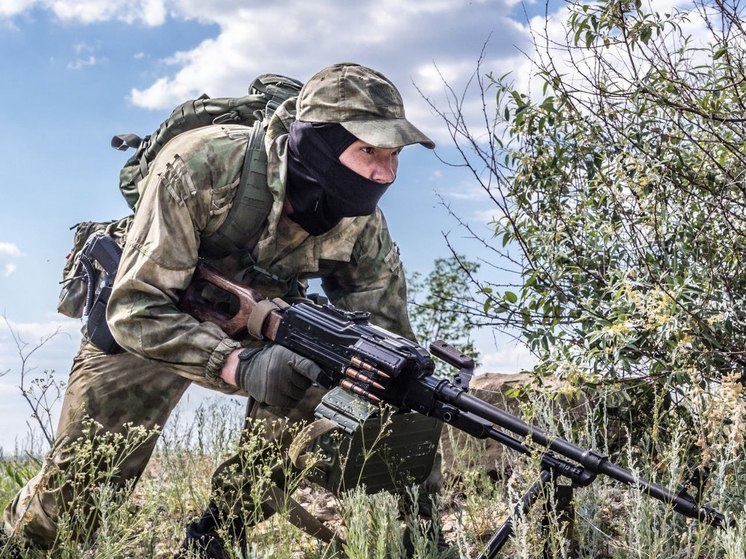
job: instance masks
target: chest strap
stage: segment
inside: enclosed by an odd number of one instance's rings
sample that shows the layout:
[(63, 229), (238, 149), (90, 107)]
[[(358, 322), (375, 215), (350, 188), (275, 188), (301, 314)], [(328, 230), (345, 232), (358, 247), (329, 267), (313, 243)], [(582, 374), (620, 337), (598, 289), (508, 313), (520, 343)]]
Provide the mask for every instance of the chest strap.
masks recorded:
[(201, 240), (200, 253), (213, 258), (221, 258), (227, 255), (251, 249), (259, 239), (274, 200), (267, 184), (267, 157), (264, 144), (265, 130), (261, 121), (252, 127), (247, 145), (239, 184), (232, 205), (224, 222), (216, 231)]

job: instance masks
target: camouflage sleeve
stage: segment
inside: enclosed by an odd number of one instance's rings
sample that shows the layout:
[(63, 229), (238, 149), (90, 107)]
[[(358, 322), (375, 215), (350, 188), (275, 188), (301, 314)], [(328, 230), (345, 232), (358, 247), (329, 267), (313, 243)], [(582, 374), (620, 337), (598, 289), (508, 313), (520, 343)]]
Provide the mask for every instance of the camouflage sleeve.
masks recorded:
[(176, 372), (191, 379), (204, 382), (206, 377), (221, 388), (226, 388), (217, 377), (227, 355), (240, 345), (212, 323), (201, 323), (177, 308), (178, 295), (190, 282), (197, 260), (201, 232), (211, 229), (216, 216), (224, 213), (237, 186), (245, 145), (223, 131), (216, 142), (204, 143), (202, 134), (183, 134), (167, 145), (155, 160), (149, 174), (140, 186), (141, 195), (127, 240), (107, 310), (107, 318), (115, 339), (129, 352), (171, 365)]
[(404, 336), (412, 340), (416, 339), (411, 326), (407, 310), (406, 282), (398, 248), (391, 239), (385, 219), (379, 208), (370, 219), (355, 243), (350, 265), (337, 268), (332, 275), (322, 278), (322, 287), (332, 303), (340, 308), (348, 310), (361, 310), (371, 313), (371, 322), (381, 327)]

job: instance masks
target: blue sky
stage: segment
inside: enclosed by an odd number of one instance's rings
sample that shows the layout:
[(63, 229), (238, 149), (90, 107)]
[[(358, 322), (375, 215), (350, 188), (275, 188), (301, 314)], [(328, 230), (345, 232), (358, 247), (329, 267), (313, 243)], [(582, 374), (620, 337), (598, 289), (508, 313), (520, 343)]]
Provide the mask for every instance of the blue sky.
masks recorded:
[[(459, 91), (473, 72), (482, 47), (487, 43), (484, 70), (501, 74), (513, 70), (523, 79), (528, 73), (521, 51), (530, 47), (525, 18), (544, 13), (544, 1), (519, 3), (513, 0), (358, 0), (247, 2), (228, 0), (0, 0), (0, 131), (0, 191), (0, 314), (31, 348), (58, 328), (61, 332), (26, 363), (36, 373), (52, 369), (63, 382), (79, 341), (79, 323), (56, 314), (56, 303), (62, 267), (72, 239), (71, 226), (80, 221), (113, 219), (129, 212), (117, 189), (119, 169), (129, 156), (108, 147), (112, 135), (125, 132), (150, 133), (176, 104), (205, 92), (214, 97), (244, 94), (252, 77), (265, 72), (281, 73), (305, 80), (322, 67), (341, 61), (359, 62), (381, 70), (401, 88), (409, 118), (440, 144), (435, 154), (421, 147), (404, 150), (398, 180), (381, 203), (408, 270), (427, 272), (436, 257), (449, 255), (441, 233), (451, 231), (459, 249), (468, 254), (476, 248), (460, 243), (458, 227), (438, 201), (441, 195), (460, 215), (486, 230), (489, 208), (466, 176), (442, 164), (437, 157), (454, 158), (445, 130), (414, 86), (442, 107), (446, 101), (438, 71)], [(18, 391), (19, 355), (6, 324), (0, 321), (0, 372), (10, 371), (0, 378), (0, 446), (9, 451), (25, 431), (29, 412)], [(527, 361), (525, 352), (512, 346), (485, 342), (481, 349), (486, 369), (511, 373)]]

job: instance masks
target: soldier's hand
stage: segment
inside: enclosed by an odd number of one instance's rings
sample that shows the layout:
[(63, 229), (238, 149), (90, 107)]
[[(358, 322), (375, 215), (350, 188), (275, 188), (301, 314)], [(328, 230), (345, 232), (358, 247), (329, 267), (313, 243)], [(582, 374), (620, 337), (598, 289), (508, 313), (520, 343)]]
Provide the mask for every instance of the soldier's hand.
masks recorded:
[(283, 408), (290, 408), (295, 406), (312, 383), (322, 375), (322, 370), (313, 362), (279, 345), (269, 345), (262, 348), (248, 348), (241, 351), (238, 356), (235, 378), (237, 386), (250, 394), (259, 401), (271, 406)]

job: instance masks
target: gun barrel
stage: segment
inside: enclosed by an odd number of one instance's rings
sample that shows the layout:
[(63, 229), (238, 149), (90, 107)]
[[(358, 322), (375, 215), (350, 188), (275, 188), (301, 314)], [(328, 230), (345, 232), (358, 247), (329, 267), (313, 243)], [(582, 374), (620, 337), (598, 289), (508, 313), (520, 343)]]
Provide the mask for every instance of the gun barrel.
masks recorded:
[(725, 525), (726, 520), (723, 514), (708, 506), (699, 506), (693, 498), (684, 491), (675, 492), (670, 489), (636, 476), (627, 470), (609, 461), (607, 457), (588, 449), (584, 449), (558, 437), (549, 434), (540, 428), (528, 424), (515, 416), (472, 395), (446, 381), (441, 381), (434, 390), (439, 398), (461, 410), (475, 415), (515, 434), (528, 439), (534, 443), (576, 462), (594, 474), (602, 474), (632, 487), (636, 487), (646, 494), (673, 507), (674, 511), (718, 527)]

